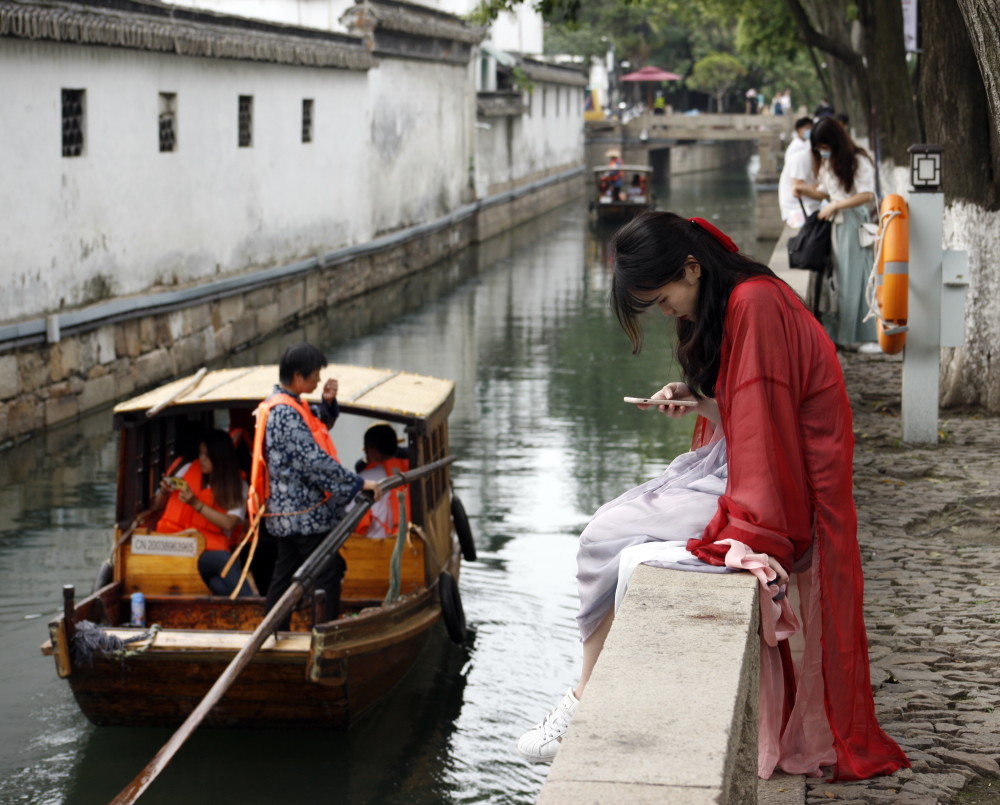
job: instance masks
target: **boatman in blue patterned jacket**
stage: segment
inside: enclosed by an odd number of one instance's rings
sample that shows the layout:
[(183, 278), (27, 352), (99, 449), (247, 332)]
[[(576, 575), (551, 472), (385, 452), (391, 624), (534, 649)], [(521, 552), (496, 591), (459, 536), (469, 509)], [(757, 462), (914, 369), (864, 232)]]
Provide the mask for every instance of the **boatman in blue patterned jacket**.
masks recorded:
[[(363, 489), (371, 491), (378, 502), (382, 494), (377, 482), (364, 479), (340, 465), (328, 428), (301, 396), (315, 390), (319, 382), (320, 370), (328, 364), (319, 348), (306, 343), (300, 343), (284, 349), (279, 363), (279, 381), (270, 397), (258, 407), (251, 476), (250, 511), (252, 517), (262, 504), (269, 534), (276, 538), (278, 548), (274, 573), (267, 591), (266, 611), (270, 611), (289, 587), (296, 571), (344, 516), (346, 506)], [(338, 554), (323, 573), (317, 577), (315, 587), (326, 592), (325, 621), (337, 619), (341, 582), (345, 569), (344, 559)], [(289, 629), (290, 615), (277, 625), (279, 630)]]

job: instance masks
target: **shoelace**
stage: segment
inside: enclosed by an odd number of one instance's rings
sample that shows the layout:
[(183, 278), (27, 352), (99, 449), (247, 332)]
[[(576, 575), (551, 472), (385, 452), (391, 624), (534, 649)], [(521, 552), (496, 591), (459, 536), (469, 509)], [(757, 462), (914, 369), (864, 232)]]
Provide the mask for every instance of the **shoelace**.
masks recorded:
[(569, 722), (564, 711), (561, 707), (557, 707), (547, 715), (543, 721), (538, 726), (542, 734), (543, 742), (548, 741), (561, 736), (568, 728)]

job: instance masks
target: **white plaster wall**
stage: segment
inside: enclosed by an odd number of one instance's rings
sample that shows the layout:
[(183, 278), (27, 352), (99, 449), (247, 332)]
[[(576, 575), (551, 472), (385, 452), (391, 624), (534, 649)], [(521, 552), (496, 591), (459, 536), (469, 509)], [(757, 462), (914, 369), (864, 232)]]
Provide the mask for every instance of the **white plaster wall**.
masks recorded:
[(490, 118), (479, 122), (476, 174), (477, 196), (484, 197), (506, 187), (509, 183), (530, 178), (541, 178), (548, 171), (582, 163), (583, 156), (582, 88), (552, 83), (536, 82), (532, 93), (525, 93), (524, 97), (532, 112), (511, 118)]
[(583, 161), (582, 91), (580, 87), (540, 82), (536, 82), (533, 91), (528, 95), (529, 111), (522, 120), (521, 140), (515, 148), (515, 172), (519, 177), (545, 171), (567, 163)]
[[(161, 55), (130, 50), (5, 40), (0, 55), (4, 92), (0, 94), (0, 142), (6, 143), (9, 157), (0, 180), (0, 235), (6, 247), (0, 260), (0, 321), (93, 301), (97, 291), (125, 294), (291, 260), (369, 239), (371, 198), (366, 170), (368, 102), (366, 73)], [(61, 88), (86, 88), (86, 155), (75, 158), (61, 157)], [(158, 152), (159, 92), (177, 93), (178, 145), (174, 153)], [(254, 95), (253, 148), (238, 148), (238, 95)], [(314, 98), (314, 143), (301, 144), (301, 99)]]
[(430, 220), (450, 212), (463, 203), (472, 200), (471, 174), (475, 145), (475, 61), (470, 65), (452, 65), (414, 60), (384, 59), (369, 75), (373, 103), (370, 130), (366, 132), (371, 179), (373, 235)]
[(484, 198), (499, 191), (517, 178), (513, 170), (513, 154), (516, 143), (520, 142), (521, 116), (516, 117), (495, 117), (479, 122), (477, 134), (476, 189), (477, 197)]
[(544, 52), (543, 20), (540, 13), (536, 11), (531, 3), (523, 3), (512, 12), (502, 12), (490, 28), (490, 39), (502, 50), (531, 56), (540, 55)]

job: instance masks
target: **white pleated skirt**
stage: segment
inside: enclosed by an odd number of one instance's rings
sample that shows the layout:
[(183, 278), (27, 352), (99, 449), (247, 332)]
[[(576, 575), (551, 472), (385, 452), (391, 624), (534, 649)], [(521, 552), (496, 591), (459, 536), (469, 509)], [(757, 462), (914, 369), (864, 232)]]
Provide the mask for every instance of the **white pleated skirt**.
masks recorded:
[(582, 640), (586, 640), (615, 603), (620, 573), (623, 581), (618, 597), (619, 602), (635, 565), (645, 562), (678, 569), (714, 572), (729, 572), (702, 562), (689, 553), (684, 546), (689, 539), (700, 537), (717, 510), (718, 498), (726, 491), (727, 469), (725, 442), (720, 440), (677, 457), (662, 475), (628, 491), (599, 508), (581, 535), (577, 558), (580, 607), (577, 618)]

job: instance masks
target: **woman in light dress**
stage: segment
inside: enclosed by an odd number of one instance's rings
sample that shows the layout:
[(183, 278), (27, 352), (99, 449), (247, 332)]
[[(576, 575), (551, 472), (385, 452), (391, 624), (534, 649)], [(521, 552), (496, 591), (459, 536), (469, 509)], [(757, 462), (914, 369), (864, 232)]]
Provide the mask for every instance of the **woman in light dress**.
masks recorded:
[(864, 149), (854, 143), (844, 126), (832, 116), (818, 120), (812, 131), (810, 142), (817, 181), (815, 185), (797, 184), (792, 193), (827, 202), (819, 211), (818, 218), (833, 221), (832, 250), (834, 265), (830, 303), (824, 306), (823, 321), (834, 342), (841, 347), (875, 343), (877, 338), (875, 320), (864, 321), (868, 311), (865, 289), (873, 263), (872, 248), (861, 245), (861, 224), (869, 222), (875, 198), (875, 168), (872, 159)]

